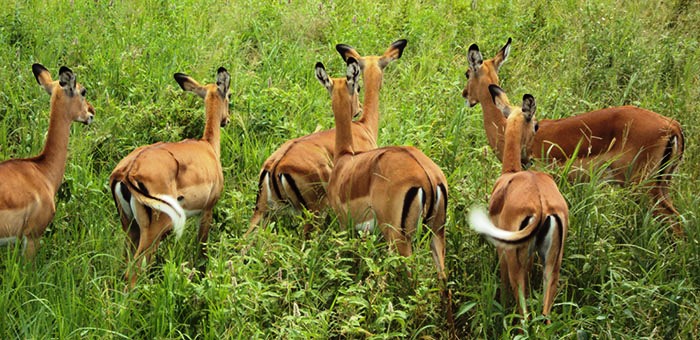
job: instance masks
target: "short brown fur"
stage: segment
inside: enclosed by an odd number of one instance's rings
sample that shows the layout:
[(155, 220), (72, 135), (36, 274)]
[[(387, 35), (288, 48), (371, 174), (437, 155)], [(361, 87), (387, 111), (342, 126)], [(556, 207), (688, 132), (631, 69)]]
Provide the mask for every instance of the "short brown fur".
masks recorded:
[(32, 68), (37, 81), (51, 97), (50, 104), (50, 119), (48, 131), (43, 151), (35, 157), (23, 159), (12, 159), (0, 163), (0, 239), (13, 238), (17, 240), (24, 239), (25, 244), (24, 253), (25, 257), (30, 259), (34, 257), (39, 246), (40, 239), (55, 214), (55, 196), (64, 175), (66, 164), (71, 123), (75, 121), (89, 124), (93, 119), (95, 111), (91, 104), (85, 99), (86, 91), (75, 79), (73, 72), (66, 67), (61, 67), (58, 80), (53, 81), (48, 70), (40, 64), (34, 64)]
[[(602, 109), (560, 119), (539, 121), (539, 128), (534, 138), (532, 150), (535, 158), (548, 159), (555, 163), (562, 164), (572, 157), (578, 148), (577, 160), (570, 175), (570, 180), (587, 180), (585, 170), (608, 164), (610, 178), (623, 185), (648, 181), (650, 195), (656, 204), (655, 214), (665, 216), (679, 216), (669, 196), (670, 180), (682, 157), (684, 146), (684, 138), (680, 124), (675, 120), (641, 108), (630, 106), (621, 106)], [(481, 102), (484, 118), (484, 124), (489, 144), (498, 157), (502, 160), (504, 142), (503, 133), (506, 123), (501, 113), (492, 102), (488, 89), (491, 84), (499, 85), (498, 70), (509, 55), (511, 39), (492, 59), (484, 60), (476, 43), (471, 46), (468, 53), (469, 67), (467, 72), (468, 80), (462, 94), (470, 107)], [(671, 223), (674, 233), (680, 236), (684, 233), (678, 220)]]
[(526, 94), (522, 107), (511, 106), (505, 94), (493, 84), (494, 103), (500, 110), (509, 114), (507, 118), (502, 173), (496, 182), (489, 203), (489, 220), (483, 217), (481, 221), (473, 217), (479, 212), (471, 211), (470, 220), (473, 228), (494, 240), (500, 260), (501, 277), (503, 286), (509, 281), (514, 296), (518, 299), (518, 304), (523, 315), (528, 315), (524, 300), (518, 298), (527, 296), (526, 290), (529, 272), (532, 264), (532, 250), (536, 248), (543, 263), (544, 289), (543, 315), (549, 315), (556, 294), (568, 224), (568, 207), (551, 176), (541, 172), (529, 171), (522, 171), (522, 155), (527, 155), (533, 139), (535, 122), (533, 116), (535, 112), (534, 98)]
[[(177, 217), (175, 228), (177, 233), (181, 233), (187, 215), (201, 213), (198, 240), (200, 247), (200, 256), (206, 256), (206, 245), (212, 218), (212, 211), (220, 196), (223, 186), (223, 174), (220, 161), (220, 127), (229, 123), (229, 93), (230, 76), (224, 68), (220, 68), (217, 73), (217, 83), (201, 85), (188, 76), (180, 73), (175, 74), (175, 78), (183, 90), (193, 92), (204, 99), (206, 116), (205, 130), (202, 139), (189, 139), (175, 143), (160, 143), (139, 147), (124, 158), (115, 168), (110, 177), (110, 186), (120, 217), (123, 230), (127, 233), (127, 260), (140, 260), (142, 255), (149, 264), (162, 238), (173, 229), (173, 219), (167, 212), (175, 213)], [(139, 266), (127, 269), (125, 276), (131, 286), (135, 286)]]
[[(255, 209), (246, 235), (253, 231), (268, 214), (271, 209), (283, 202), (289, 202), (297, 210), (306, 209), (313, 212), (323, 212), (328, 205), (326, 194), (326, 186), (332, 172), (336, 129), (331, 129), (287, 141), (266, 160), (260, 173)], [(378, 106), (370, 104), (366, 97), (361, 119), (352, 123), (353, 143), (354, 150), (359, 152), (377, 148), (377, 139), (379, 116)], [(371, 56), (363, 57), (356, 55), (357, 59), (379, 59), (401, 54), (401, 50), (407, 45), (405, 39), (395, 42), (380, 56)], [(357, 91), (352, 95), (351, 104), (354, 117), (359, 111), (358, 96)], [(281, 178), (290, 175), (294, 182), (295, 188), (289, 183), (284, 184)], [(304, 236), (309, 232), (312, 225), (308, 224), (304, 226)]]

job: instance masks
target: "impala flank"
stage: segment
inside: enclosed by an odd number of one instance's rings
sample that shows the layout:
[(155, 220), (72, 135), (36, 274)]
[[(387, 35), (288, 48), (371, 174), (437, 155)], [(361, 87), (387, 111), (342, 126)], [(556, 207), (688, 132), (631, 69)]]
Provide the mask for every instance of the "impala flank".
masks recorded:
[(568, 225), (568, 207), (551, 176), (542, 172), (522, 171), (521, 164), (527, 163), (533, 139), (537, 126), (534, 116), (536, 108), (534, 98), (526, 94), (523, 98), (522, 107), (511, 106), (505, 93), (496, 85), (491, 85), (489, 89), (495, 106), (499, 109), (506, 120), (505, 141), (501, 176), (496, 181), (489, 204), (489, 216), (479, 208), (472, 209), (469, 217), (472, 228), (478, 232), (487, 236), (496, 246), (500, 261), (501, 278), (503, 287), (509, 281), (513, 294), (516, 298), (523, 316), (527, 318), (527, 310), (525, 302), (528, 273), (532, 264), (532, 253), (536, 249), (543, 267), (543, 293), (544, 297), (543, 315), (549, 315), (556, 294)]
[(89, 124), (93, 119), (95, 112), (90, 103), (86, 101), (86, 89), (76, 82), (76, 77), (70, 69), (64, 66), (59, 69), (59, 79), (54, 81), (46, 68), (39, 64), (33, 64), (32, 70), (37, 81), (51, 97), (50, 102), (50, 120), (44, 150), (37, 156), (32, 158), (8, 160), (0, 163), (0, 244), (13, 243), (20, 239), (24, 244), (24, 254), (26, 258), (33, 258), (39, 246), (40, 239), (55, 214), (55, 195), (62, 181), (66, 165), (70, 126), (73, 121)]
[[(169, 231), (173, 230), (178, 238), (182, 235), (186, 217), (195, 214), (201, 214), (198, 236), (200, 247), (200, 256), (206, 256), (206, 244), (212, 219), (212, 211), (220, 196), (223, 186), (223, 175), (220, 160), (220, 128), (229, 123), (229, 93), (230, 75), (222, 66), (217, 73), (216, 83), (201, 85), (189, 76), (178, 72), (173, 76), (182, 89), (196, 94), (204, 99), (206, 118), (203, 139), (189, 139), (175, 143), (158, 143), (137, 148), (123, 159), (113, 171), (110, 177), (110, 186), (120, 218), (123, 230), (127, 233), (127, 261), (132, 255), (134, 260), (140, 260), (144, 255), (146, 263), (150, 263), (153, 254), (157, 248), (160, 241)], [(125, 276), (131, 286), (135, 286), (139, 265), (135, 268), (128, 267)]]
[[(560, 164), (575, 156), (574, 169), (569, 175), (570, 181), (586, 176), (586, 170), (607, 165), (609, 178), (621, 184), (648, 183), (650, 196), (654, 199), (656, 215), (679, 216), (669, 196), (670, 182), (683, 154), (684, 138), (680, 124), (672, 119), (644, 109), (632, 106), (620, 106), (593, 111), (566, 118), (539, 121), (539, 128), (535, 136), (532, 148), (535, 158), (547, 159)], [(462, 94), (471, 108), (481, 102), (484, 119), (484, 126), (489, 144), (500, 160), (504, 156), (504, 131), (507, 121), (492, 101), (489, 92), (489, 85), (499, 85), (498, 70), (507, 58), (510, 50), (511, 38), (492, 59), (484, 60), (476, 43), (470, 46), (468, 52), (469, 67), (466, 76), (468, 80)], [(676, 236), (684, 233), (677, 220), (671, 223)]]
[[(324, 211), (328, 205), (326, 195), (326, 185), (329, 180), (333, 164), (336, 129), (331, 129), (287, 141), (266, 160), (260, 173), (255, 209), (246, 235), (253, 231), (256, 227), (274, 208), (288, 203), (297, 210), (305, 209), (316, 213)], [(377, 140), (379, 116), (379, 107), (365, 98), (362, 115), (358, 121), (352, 123), (353, 145), (353, 150), (359, 152), (377, 148)], [(382, 56), (372, 56), (366, 58), (389, 58), (393, 56), (399, 59), (408, 41), (401, 39), (392, 43)], [(354, 117), (359, 111), (358, 93), (354, 92), (351, 99), (351, 106)], [(304, 236), (308, 233), (311, 225), (307, 224), (304, 228)]]

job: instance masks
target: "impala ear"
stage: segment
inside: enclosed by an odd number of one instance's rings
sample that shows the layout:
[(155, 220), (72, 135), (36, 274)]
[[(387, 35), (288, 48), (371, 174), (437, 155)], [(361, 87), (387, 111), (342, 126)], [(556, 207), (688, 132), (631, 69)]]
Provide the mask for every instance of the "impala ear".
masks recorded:
[(496, 55), (493, 60), (497, 70), (499, 70), (501, 66), (507, 59), (510, 52), (510, 44), (511, 46), (512, 39), (509, 37), (507, 42)]
[(323, 64), (321, 62), (317, 62), (315, 66), (315, 73), (316, 77), (319, 81), (328, 91), (332, 91), (332, 84)]
[(76, 82), (76, 78), (72, 70), (66, 66), (62, 66), (59, 71), (59, 84), (69, 96), (73, 96), (75, 90)]
[(358, 80), (360, 72), (360, 68), (357, 60), (350, 56), (347, 60), (347, 70), (346, 74), (347, 86), (350, 96), (354, 95), (358, 90)]
[(401, 58), (403, 51), (407, 44), (407, 40), (405, 39), (401, 39), (392, 43), (388, 49), (384, 52), (383, 57), (384, 58), (390, 58), (390, 60), (393, 60)]
[(223, 67), (220, 67), (217, 71), (217, 82), (216, 82), (218, 90), (221, 96), (225, 98), (229, 91), (230, 85), (230, 79), (231, 79), (230, 75), (227, 70)]
[(192, 92), (205, 99), (207, 93), (206, 89), (202, 87), (199, 83), (187, 75), (183, 73), (175, 73), (174, 78), (176, 81), (184, 91)]
[(336, 49), (339, 53), (345, 62), (346, 61), (348, 57), (353, 57), (358, 60), (362, 58), (361, 57), (356, 51), (354, 48), (348, 45), (344, 44), (336, 44)]
[(528, 121), (529, 122), (535, 114), (536, 108), (535, 98), (531, 95), (526, 93), (523, 97), (523, 101), (522, 108), (523, 114), (527, 122)]
[(390, 47), (386, 50), (380, 59), (378, 64), (381, 69), (385, 68), (390, 62), (400, 58), (406, 45), (407, 45), (407, 40), (401, 39), (392, 43)]
[(477, 44), (473, 44), (469, 47), (467, 56), (468, 58), (469, 68), (475, 73), (477, 73), (483, 63), (483, 58), (481, 53)]
[(494, 84), (490, 84), (488, 89), (492, 97), (492, 99), (497, 108), (503, 113), (506, 118), (510, 115), (510, 104), (506, 94), (503, 89), (498, 86)]
[(52, 79), (49, 71), (41, 64), (36, 63), (32, 65), (32, 71), (38, 84), (41, 85), (48, 94), (52, 93), (53, 86), (52, 85), (53, 80)]

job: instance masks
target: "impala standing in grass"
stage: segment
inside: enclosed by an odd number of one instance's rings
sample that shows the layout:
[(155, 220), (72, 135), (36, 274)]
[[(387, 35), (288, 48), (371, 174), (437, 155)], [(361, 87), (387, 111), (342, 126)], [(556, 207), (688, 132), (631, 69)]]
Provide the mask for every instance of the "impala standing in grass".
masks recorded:
[[(571, 181), (585, 174), (586, 170), (604, 165), (608, 167), (608, 174), (611, 179), (623, 185), (648, 181), (650, 195), (655, 202), (655, 214), (677, 218), (679, 214), (668, 195), (671, 180), (684, 152), (684, 138), (680, 124), (675, 120), (644, 109), (632, 106), (620, 106), (593, 111), (565, 118), (539, 120), (539, 129), (535, 135), (532, 148), (535, 158), (548, 159), (560, 164), (575, 156), (574, 170), (569, 175)], [(489, 84), (499, 85), (498, 71), (509, 55), (511, 39), (492, 59), (484, 60), (476, 43), (470, 46), (468, 52), (469, 67), (466, 76), (468, 80), (462, 94), (471, 108), (481, 102), (483, 112), (484, 126), (489, 144), (499, 158), (503, 159), (506, 120), (490, 98)], [(676, 235), (684, 234), (680, 224), (677, 220), (672, 223), (672, 229)]]
[(39, 64), (33, 64), (32, 70), (37, 81), (51, 97), (50, 102), (50, 121), (44, 149), (38, 156), (24, 159), (11, 159), (0, 163), (0, 244), (13, 243), (21, 239), (24, 244), (24, 254), (26, 258), (33, 258), (39, 246), (40, 239), (55, 214), (55, 196), (65, 173), (71, 122), (75, 121), (87, 124), (91, 123), (95, 113), (94, 109), (86, 99), (86, 89), (76, 81), (74, 73), (66, 66), (60, 67), (58, 80), (54, 81), (46, 68)]
[(489, 216), (479, 208), (473, 209), (470, 214), (470, 223), (473, 229), (487, 236), (496, 246), (500, 261), (501, 281), (503, 288), (509, 282), (523, 316), (528, 316), (525, 301), (527, 291), (528, 273), (532, 264), (532, 253), (536, 249), (543, 266), (543, 293), (544, 297), (543, 315), (549, 315), (556, 294), (568, 225), (568, 206), (551, 176), (542, 172), (522, 171), (522, 165), (529, 161), (530, 149), (537, 125), (534, 116), (536, 108), (534, 97), (526, 94), (523, 98), (522, 107), (511, 106), (505, 93), (496, 85), (491, 85), (489, 89), (495, 106), (499, 109), (506, 120), (505, 139), (502, 161), (502, 172), (495, 185), (489, 203)]
[[(203, 138), (199, 139), (189, 139), (175, 143), (158, 143), (137, 148), (123, 159), (113, 171), (110, 177), (110, 186), (120, 218), (123, 230), (127, 233), (127, 258), (133, 256), (133, 260), (140, 260), (143, 255), (147, 264), (153, 255), (160, 241), (172, 229), (178, 238), (182, 235), (187, 216), (201, 214), (198, 236), (200, 247), (200, 256), (206, 256), (206, 244), (212, 219), (212, 211), (219, 198), (223, 188), (223, 174), (220, 162), (220, 127), (226, 126), (229, 121), (229, 93), (230, 75), (222, 66), (217, 73), (216, 83), (201, 85), (189, 76), (178, 72), (173, 76), (182, 89), (196, 94), (204, 99), (206, 118)], [(131, 286), (135, 286), (139, 267), (138, 263), (136, 268), (128, 268), (125, 276)]]
[[(326, 187), (329, 180), (333, 164), (336, 128), (293, 139), (285, 143), (266, 160), (260, 173), (255, 209), (246, 235), (253, 231), (265, 216), (269, 214), (270, 210), (284, 202), (288, 202), (297, 210), (306, 209), (313, 212), (321, 212), (327, 208)], [(351, 125), (354, 151), (366, 151), (377, 147), (377, 141), (379, 118), (379, 107), (368, 102), (365, 96), (365, 103), (363, 108), (362, 117)], [(392, 43), (382, 56), (371, 57), (376, 58), (393, 56), (399, 59), (408, 41), (401, 39)], [(359, 86), (356, 92), (352, 94), (351, 105), (353, 116), (357, 114), (359, 110), (358, 98)], [(304, 236), (309, 232), (311, 225), (307, 224), (304, 228)]]

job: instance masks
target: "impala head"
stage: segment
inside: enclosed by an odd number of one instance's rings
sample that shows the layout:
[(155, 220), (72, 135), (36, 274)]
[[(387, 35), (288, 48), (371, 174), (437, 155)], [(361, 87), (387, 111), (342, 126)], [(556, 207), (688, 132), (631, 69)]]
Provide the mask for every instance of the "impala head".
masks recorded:
[(538, 128), (538, 124), (534, 116), (536, 109), (535, 98), (529, 94), (524, 94), (523, 99), (522, 106), (514, 106), (510, 104), (507, 96), (503, 90), (497, 85), (490, 85), (489, 88), (493, 101), (497, 108), (503, 113), (507, 120), (506, 137), (508, 140), (509, 127), (514, 126), (520, 128), (521, 165), (526, 168), (531, 164), (532, 146), (535, 134)]
[(487, 88), (491, 84), (499, 85), (498, 71), (501, 65), (506, 61), (510, 51), (511, 37), (507, 42), (493, 58), (484, 61), (478, 46), (473, 43), (468, 50), (468, 59), (469, 67), (465, 74), (467, 79), (467, 83), (462, 93), (469, 107), (472, 107), (479, 103), (478, 94), (479, 89)]
[[(336, 49), (347, 63), (349, 58), (354, 58), (365, 76), (368, 77), (366, 71), (371, 69), (378, 71), (378, 75), (381, 77), (383, 69), (392, 61), (400, 58), (404, 49), (407, 44), (407, 40), (401, 39), (392, 43), (388, 49), (381, 55), (377, 56), (362, 56), (351, 46), (344, 44), (340, 44), (336, 45)], [(365, 80), (365, 84), (367, 84), (367, 80)]]
[(230, 76), (228, 72), (224, 67), (220, 67), (217, 72), (216, 83), (201, 85), (196, 81), (187, 75), (182, 73), (175, 73), (173, 76), (183, 90), (195, 93), (204, 99), (206, 108), (206, 112), (220, 112), (221, 117), (220, 126), (224, 128), (230, 121), (229, 113), (230, 85)]
[(351, 114), (355, 114), (357, 107), (357, 95), (359, 87), (358, 79), (360, 72), (360, 66), (356, 59), (349, 57), (346, 61), (347, 65), (346, 76), (337, 78), (330, 78), (327, 73), (324, 66), (321, 62), (317, 62), (315, 66), (315, 71), (316, 77), (324, 87), (328, 90), (332, 100), (333, 111), (337, 112), (348, 106), (352, 108)]
[(68, 67), (62, 66), (59, 71), (59, 80), (52, 80), (50, 73), (43, 65), (36, 63), (32, 65), (33, 73), (37, 81), (51, 97), (51, 104), (63, 109), (63, 113), (73, 121), (81, 122), (85, 124), (91, 123), (95, 115), (95, 111), (93, 107), (86, 99), (87, 90), (80, 84), (76, 82), (76, 78), (73, 72)]

